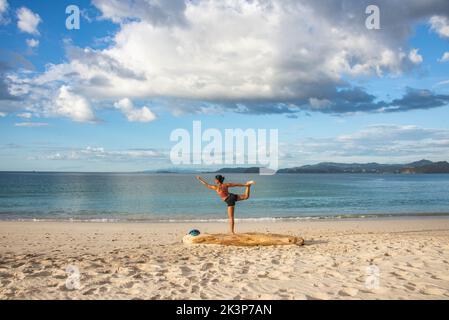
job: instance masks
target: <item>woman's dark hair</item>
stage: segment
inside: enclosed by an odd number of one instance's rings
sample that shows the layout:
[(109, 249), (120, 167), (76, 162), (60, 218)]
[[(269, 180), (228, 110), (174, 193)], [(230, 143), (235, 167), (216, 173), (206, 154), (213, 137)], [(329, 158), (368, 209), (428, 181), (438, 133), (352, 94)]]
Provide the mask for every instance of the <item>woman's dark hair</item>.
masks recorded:
[(221, 183), (223, 183), (223, 182), (225, 179), (225, 177), (221, 175), (216, 175), (215, 178), (217, 180)]

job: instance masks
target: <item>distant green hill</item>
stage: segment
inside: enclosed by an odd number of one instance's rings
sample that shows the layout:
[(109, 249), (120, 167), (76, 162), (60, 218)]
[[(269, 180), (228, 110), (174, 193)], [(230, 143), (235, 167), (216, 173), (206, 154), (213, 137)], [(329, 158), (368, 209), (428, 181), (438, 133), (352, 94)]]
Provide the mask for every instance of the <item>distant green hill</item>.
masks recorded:
[(418, 161), (406, 164), (390, 164), (368, 163), (349, 163), (351, 164), (341, 163), (325, 162), (313, 165), (307, 165), (299, 167), (281, 169), (276, 172), (278, 173), (395, 173), (399, 174), (402, 173), (406, 174), (421, 173), (449, 173), (449, 163), (445, 161), (439, 162), (434, 162), (427, 160)]

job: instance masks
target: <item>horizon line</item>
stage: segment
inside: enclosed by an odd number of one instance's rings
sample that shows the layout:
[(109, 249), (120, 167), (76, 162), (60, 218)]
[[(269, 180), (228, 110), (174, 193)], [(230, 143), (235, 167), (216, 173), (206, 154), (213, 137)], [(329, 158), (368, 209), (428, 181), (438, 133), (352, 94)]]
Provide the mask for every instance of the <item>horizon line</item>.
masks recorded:
[[(0, 173), (94, 173), (99, 174), (104, 173), (127, 174), (139, 174), (143, 173), (162, 174), (179, 174), (186, 173), (184, 174), (199, 173), (214, 173), (217, 171), (225, 169), (245, 169), (256, 168), (260, 169), (265, 167), (254, 166), (234, 166), (222, 167), (215, 169), (206, 169), (202, 168), (198, 169), (188, 169), (182, 168), (178, 169), (174, 168), (168, 168), (150, 169), (127, 171), (112, 171), (108, 170), (104, 171), (76, 171), (54, 170), (0, 170)], [(433, 161), (424, 158), (419, 160), (403, 163), (393, 163), (369, 162), (342, 162), (322, 161), (317, 163), (286, 167), (279, 168), (275, 170), (277, 174), (279, 170), (297, 168), (328, 163), (353, 165), (362, 164), (396, 165), (405, 165), (423, 161), (429, 161), (433, 163), (444, 162), (449, 162), (446, 160)], [(232, 172), (236, 174), (241, 172)]]

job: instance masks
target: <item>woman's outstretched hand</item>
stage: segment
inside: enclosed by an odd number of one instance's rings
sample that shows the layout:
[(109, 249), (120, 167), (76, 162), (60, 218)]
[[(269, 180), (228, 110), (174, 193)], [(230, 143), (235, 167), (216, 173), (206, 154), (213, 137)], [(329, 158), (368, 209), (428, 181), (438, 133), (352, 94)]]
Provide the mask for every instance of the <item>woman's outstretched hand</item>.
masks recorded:
[(200, 176), (196, 176), (196, 179), (200, 181), (201, 183), (205, 184), (205, 182)]
[(207, 183), (206, 181), (199, 176), (196, 176), (196, 177), (200, 182), (200, 183), (204, 185), (208, 188), (212, 190), (216, 190), (216, 187)]

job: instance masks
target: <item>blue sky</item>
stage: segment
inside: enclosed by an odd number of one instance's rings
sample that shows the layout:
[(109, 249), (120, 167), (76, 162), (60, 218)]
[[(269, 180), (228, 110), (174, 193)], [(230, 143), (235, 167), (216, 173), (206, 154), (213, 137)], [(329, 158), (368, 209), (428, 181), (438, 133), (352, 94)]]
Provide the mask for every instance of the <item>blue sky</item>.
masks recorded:
[[(165, 2), (138, 0), (131, 1), (0, 1), (0, 145), (0, 170), (111, 171), (134, 171), (174, 167), (167, 156), (171, 147), (170, 134), (176, 127), (191, 130), (193, 120), (200, 120), (204, 128), (279, 129), (280, 165), (284, 167), (327, 161), (354, 162), (404, 162), (422, 159), (449, 160), (449, 7), (445, 1), (434, 1), (426, 7), (419, 1), (411, 1), (405, 11), (388, 1), (379, 1), (381, 30), (365, 29), (365, 1), (334, 1), (333, 8), (305, 1), (288, 2), (270, 1), (264, 3), (241, 1), (180, 1)], [(75, 3), (81, 11), (80, 30), (67, 30), (65, 8)], [(404, 16), (393, 16), (391, 12), (403, 12)]]

